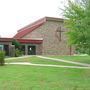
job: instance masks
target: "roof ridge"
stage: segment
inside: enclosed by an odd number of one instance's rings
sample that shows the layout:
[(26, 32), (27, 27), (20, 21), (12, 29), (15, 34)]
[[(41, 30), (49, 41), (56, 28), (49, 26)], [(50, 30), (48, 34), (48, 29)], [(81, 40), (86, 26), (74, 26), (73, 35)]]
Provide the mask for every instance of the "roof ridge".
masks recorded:
[(51, 21), (63, 21), (64, 19), (63, 18), (55, 17), (45, 17), (47, 22), (48, 21), (50, 20)]

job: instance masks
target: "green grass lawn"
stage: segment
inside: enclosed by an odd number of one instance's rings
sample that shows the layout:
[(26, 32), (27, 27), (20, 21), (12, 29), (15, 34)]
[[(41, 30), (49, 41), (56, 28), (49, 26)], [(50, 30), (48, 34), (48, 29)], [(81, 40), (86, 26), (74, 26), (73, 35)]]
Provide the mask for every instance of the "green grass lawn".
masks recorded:
[(28, 62), (36, 64), (48, 64), (61, 65), (74, 66), (78, 66), (78, 65), (66, 63), (62, 62), (54, 61), (49, 60), (36, 57), (37, 56), (31, 56), (33, 57), (28, 57), (24, 58), (14, 59), (6, 60), (7, 63), (12, 62)]
[(15, 65), (8, 65), (4, 66), (1, 66), (0, 69), (0, 90), (90, 90), (90, 69), (73, 69), (61, 68), (45, 67), (32, 66), (28, 66), (24, 65), (25, 66)]
[[(63, 68), (47, 67), (32, 66), (20, 65), (5, 65), (0, 67), (0, 90), (90, 90), (90, 69), (75, 69)], [(62, 65), (66, 65), (70, 66), (75, 64), (62, 63), (64, 62), (62, 62), (52, 61), (44, 59), (37, 58), (36, 56), (32, 56), (32, 57), (17, 59), (6, 60), (6, 62), (29, 62), (39, 64), (51, 64)], [(59, 58), (67, 60), (82, 62), (89, 63), (90, 61), (90, 56), (83, 56), (85, 57), (79, 56), (49, 56), (47, 57)]]
[(90, 56), (47, 56), (49, 57), (61, 59), (72, 61), (81, 62), (82, 63), (86, 63), (90, 64)]

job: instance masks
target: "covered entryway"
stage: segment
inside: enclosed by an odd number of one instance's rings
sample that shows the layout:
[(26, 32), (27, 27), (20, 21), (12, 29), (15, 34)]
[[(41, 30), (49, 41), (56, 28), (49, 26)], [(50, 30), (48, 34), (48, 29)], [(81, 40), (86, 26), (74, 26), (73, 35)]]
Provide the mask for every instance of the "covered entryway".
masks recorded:
[(22, 50), (24, 55), (41, 55), (42, 53), (42, 45), (43, 39), (38, 40), (40, 39), (16, 39), (17, 41), (21, 43), (22, 46), (21, 49)]
[(36, 55), (36, 46), (35, 45), (31, 45), (25, 44), (26, 45), (22, 45), (21, 50), (22, 50), (24, 55), (26, 54), (27, 55)]
[(28, 46), (28, 55), (36, 55), (36, 46)]

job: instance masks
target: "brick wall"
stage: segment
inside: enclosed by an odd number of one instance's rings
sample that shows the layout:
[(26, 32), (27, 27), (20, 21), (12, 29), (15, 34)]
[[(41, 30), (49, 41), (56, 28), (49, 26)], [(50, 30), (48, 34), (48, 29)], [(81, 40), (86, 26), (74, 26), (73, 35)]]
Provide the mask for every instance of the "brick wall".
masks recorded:
[[(38, 28), (32, 32), (23, 37), (23, 39), (30, 38), (43, 38), (43, 42), (41, 46), (39, 48), (39, 46), (38, 44), (39, 49), (38, 47), (38, 51), (37, 51), (40, 55), (42, 51), (43, 56), (44, 55), (70, 55), (70, 50), (71, 52), (70, 47), (71, 46), (68, 46), (67, 42), (67, 38), (65, 33), (66, 33), (67, 29), (65, 29), (62, 21), (60, 22), (61, 21), (56, 21), (50, 20), (48, 21), (43, 25)], [(61, 37), (62, 35), (61, 40), (61, 41), (58, 40), (56, 32), (57, 28), (60, 27), (61, 26), (63, 31), (66, 31), (64, 32), (62, 32)], [(71, 53), (72, 55), (73, 53), (73, 49)]]

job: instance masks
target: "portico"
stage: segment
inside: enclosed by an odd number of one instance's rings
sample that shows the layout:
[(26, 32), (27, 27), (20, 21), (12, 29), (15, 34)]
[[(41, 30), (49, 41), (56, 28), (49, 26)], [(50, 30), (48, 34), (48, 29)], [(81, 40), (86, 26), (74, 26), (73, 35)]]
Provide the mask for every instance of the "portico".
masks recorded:
[[(37, 55), (35, 54), (40, 55), (42, 54), (42, 47), (43, 39), (37, 39), (39, 40), (35, 39), (16, 39), (21, 45), (21, 50), (22, 50), (24, 55)], [(15, 39), (11, 38), (0, 38), (0, 50), (6, 51), (5, 52), (6, 56), (15, 56), (15, 46), (13, 44), (12, 46), (12, 41)], [(11, 54), (13, 54), (14, 52), (14, 55)]]
[(22, 47), (21, 48), (25, 56), (26, 55), (41, 55), (42, 53), (42, 44), (43, 40), (37, 40), (33, 39), (35, 40), (31, 39), (17, 39), (17, 41), (21, 43)]

